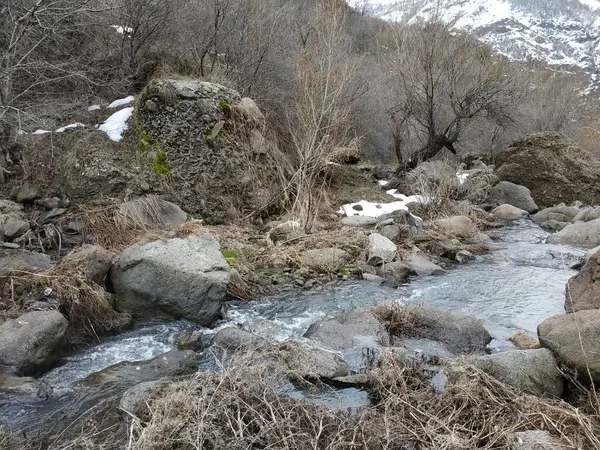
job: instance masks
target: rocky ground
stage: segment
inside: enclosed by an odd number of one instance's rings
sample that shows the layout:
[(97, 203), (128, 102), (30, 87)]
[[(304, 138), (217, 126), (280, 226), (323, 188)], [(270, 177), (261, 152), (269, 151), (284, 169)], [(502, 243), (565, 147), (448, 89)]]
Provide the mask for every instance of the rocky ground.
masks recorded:
[[(344, 181), (331, 181), (331, 203), (321, 212), (312, 233), (305, 233), (298, 219), (281, 214), (276, 220), (265, 213), (272, 205), (261, 195), (272, 180), (263, 172), (232, 207), (236, 211), (217, 210), (231, 186), (217, 193), (213, 203), (200, 201), (213, 179), (188, 185), (212, 159), (196, 161), (187, 185), (171, 185), (168, 194), (154, 187), (144, 195), (106, 200), (107, 190), (91, 190), (103, 194), (85, 203), (71, 201), (74, 197), (31, 180), (20, 182), (10, 197), (0, 201), (1, 248), (0, 253), (0, 398), (45, 402), (53, 395), (50, 387), (38, 379), (70, 347), (101, 339), (104, 333), (117, 332), (147, 317), (184, 318), (208, 328), (225, 315), (229, 299), (250, 300), (278, 290), (298, 290), (354, 278), (395, 287), (415, 277), (441, 275), (490, 248), (491, 240), (483, 231), (509, 221), (529, 218), (541, 226), (555, 231), (549, 242), (590, 248), (579, 274), (566, 285), (565, 315), (550, 317), (538, 327), (539, 340), (520, 333), (511, 338), (518, 349), (494, 354), (485, 352), (492, 337), (478, 320), (426, 306), (380, 305), (369, 311), (356, 311), (311, 325), (301, 341), (271, 342), (238, 328), (223, 328), (207, 342), (202, 333), (186, 332), (175, 339), (181, 349), (143, 363), (122, 363), (80, 381), (82, 388), (106, 388), (105, 380), (133, 378), (137, 383), (124, 394), (115, 390), (123, 415), (109, 424), (128, 429), (138, 448), (173, 448), (156, 436), (164, 436), (168, 406), (160, 402), (204, 383), (220, 395), (223, 379), (230, 383), (219, 407), (231, 407), (231, 393), (240, 388), (239, 396), (251, 395), (239, 386), (239, 375), (226, 370), (220, 375), (197, 371), (197, 352), (210, 355), (225, 365), (254, 358), (256, 386), (268, 393), (257, 400), (257, 409), (277, 401), (263, 381), (277, 375), (298, 384), (359, 386), (369, 391), (374, 403), (372, 423), (381, 428), (389, 417), (380, 410), (395, 411), (419, 429), (406, 430), (396, 421), (387, 437), (374, 433), (370, 446), (351, 445), (333, 416), (326, 420), (339, 432), (323, 434), (341, 441), (339, 448), (376, 448), (398, 438), (409, 448), (419, 448), (420, 439), (429, 448), (599, 448), (598, 404), (593, 389), (583, 417), (562, 398), (575, 402), (576, 389), (600, 382), (600, 359), (596, 351), (600, 327), (600, 308), (596, 284), (600, 267), (600, 197), (586, 189), (598, 170), (573, 144), (553, 134), (540, 134), (515, 143), (497, 162), (497, 168), (479, 161), (458, 171), (444, 160), (425, 163), (410, 178), (392, 181), (409, 194), (425, 194), (434, 200), (374, 217), (341, 213), (338, 208), (361, 198), (380, 206), (394, 200), (377, 181), (391, 174), (381, 167), (345, 166)], [(203, 146), (214, 152), (225, 140), (216, 139), (221, 129), (254, 137), (262, 116), (255, 106), (233, 94), (201, 84), (179, 85), (168, 89), (184, 93), (190, 115), (197, 115), (198, 98), (214, 93), (213, 113), (219, 117), (203, 116)], [(141, 98), (137, 136), (158, 153), (161, 142), (175, 149), (180, 136), (162, 134), (162, 130), (173, 125), (165, 112), (173, 100), (157, 86), (150, 86)], [(233, 442), (241, 448), (251, 444), (246, 434), (257, 439), (253, 448), (272, 446), (277, 433), (266, 433), (266, 423), (227, 429), (213, 417), (210, 424), (222, 434), (198, 437), (200, 448), (224, 448)], [(437, 407), (463, 395), (467, 386), (472, 393), (463, 409), (455, 405), (451, 413)], [(429, 342), (431, 351), (415, 354), (410, 344), (416, 340)], [(372, 353), (368, 367), (356, 364), (356, 351)], [(183, 149), (172, 161), (175, 169), (190, 164)], [(184, 426), (177, 432), (184, 448), (194, 448)], [(465, 416), (479, 414), (471, 429), (464, 424)], [(262, 214), (240, 217), (248, 208), (259, 209)], [(497, 416), (507, 428), (493, 432)], [(534, 166), (535, 159), (548, 159), (549, 165)], [(177, 383), (167, 377), (193, 376)], [(87, 169), (82, 172), (90, 184), (93, 177)], [(412, 412), (399, 405), (417, 404)], [(233, 117), (242, 117), (242, 132)], [(300, 414), (295, 433), (302, 433)], [(187, 193), (178, 204), (178, 190)], [(284, 448), (305, 448), (296, 442)], [(140, 180), (127, 176), (126, 185)], [(261, 146), (254, 157), (263, 158)], [(484, 404), (490, 414), (478, 411)], [(532, 413), (528, 421), (518, 416)]]

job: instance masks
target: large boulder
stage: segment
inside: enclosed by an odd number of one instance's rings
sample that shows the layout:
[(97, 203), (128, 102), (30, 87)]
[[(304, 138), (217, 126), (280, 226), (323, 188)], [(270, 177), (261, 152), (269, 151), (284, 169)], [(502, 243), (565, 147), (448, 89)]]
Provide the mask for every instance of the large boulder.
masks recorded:
[(491, 211), (492, 216), (496, 219), (501, 220), (515, 220), (524, 218), (528, 217), (528, 212), (524, 210), (509, 204), (502, 204)]
[(85, 244), (76, 248), (69, 253), (61, 260), (57, 266), (57, 270), (62, 268), (66, 272), (73, 270), (79, 271), (88, 279), (99, 285), (103, 285), (104, 280), (110, 269), (112, 262), (113, 255), (105, 249), (96, 245)]
[(552, 353), (546, 349), (538, 349), (534, 350), (518, 350), (502, 352), (490, 355), (474, 357), (469, 360), (475, 366), (503, 382), (527, 393), (539, 396), (547, 396), (561, 398), (563, 394), (564, 380)]
[(311, 269), (319, 271), (323, 270), (328, 271), (335, 271), (347, 264), (352, 259), (350, 254), (340, 248), (326, 247), (328, 248), (314, 249), (310, 249), (303, 252), (300, 256), (300, 261), (302, 265)]
[(600, 252), (596, 252), (584, 265), (578, 274), (568, 280), (566, 287), (565, 303), (564, 306), (567, 313), (581, 310), (600, 309)]
[(544, 223), (552, 219), (559, 221), (563, 221), (570, 222), (575, 220), (576, 216), (580, 214), (580, 209), (576, 207), (568, 206), (555, 206), (553, 207), (546, 208), (531, 216), (531, 218), (535, 223), (540, 224)]
[(308, 343), (301, 342), (285, 341), (287, 342), (275, 343), (271, 351), (274, 357), (290, 371), (293, 376), (306, 379), (332, 379), (349, 375), (349, 365), (337, 352)]
[(212, 337), (211, 345), (223, 348), (229, 350), (236, 350), (246, 348), (254, 348), (262, 345), (266, 343), (266, 340), (262, 337), (237, 327), (231, 326), (220, 330)]
[(264, 125), (260, 111), (254, 103), (241, 98), (237, 92), (218, 84), (192, 79), (163, 79), (152, 81), (140, 94), (135, 114), (138, 145), (152, 160), (157, 171), (168, 172), (176, 183), (171, 183), (177, 203), (187, 212), (201, 217), (209, 223), (215, 223), (232, 220), (241, 213), (263, 209), (273, 205), (273, 194), (277, 180), (277, 173), (270, 157), (264, 153), (275, 151), (272, 146), (261, 144), (262, 151), (257, 152), (252, 138), (254, 130), (260, 130)]
[(600, 310), (596, 309), (575, 312), (571, 314), (554, 316), (547, 319), (538, 326), (538, 335), (542, 347), (550, 349), (564, 365), (576, 370), (583, 379), (589, 379), (590, 374), (595, 383), (600, 382), (600, 353), (598, 353), (598, 343), (600, 339)]
[(16, 319), (7, 321), (0, 325), (0, 365), (13, 366), (24, 375), (36, 375), (54, 364), (60, 356), (60, 352), (66, 341), (66, 334), (68, 326), (68, 322), (61, 313), (55, 310), (48, 311), (34, 311), (25, 314)]
[(0, 277), (15, 276), (22, 275), (28, 273), (36, 273), (48, 269), (53, 266), (50, 256), (46, 254), (21, 250), (0, 250)]
[(186, 222), (187, 218), (187, 214), (178, 206), (156, 196), (148, 196), (124, 202), (119, 208), (119, 216), (126, 221), (133, 225), (151, 228), (161, 228), (171, 226), (179, 226)]
[(506, 181), (502, 181), (490, 189), (486, 203), (496, 206), (508, 204), (525, 211), (528, 213), (533, 213), (537, 211), (538, 207), (531, 196), (531, 192), (527, 187), (519, 185)]
[(110, 279), (121, 309), (130, 312), (136, 317), (154, 317), (159, 314), (190, 319), (204, 326), (212, 326), (221, 314), (227, 291), (229, 268), (219, 249), (219, 244), (214, 237), (207, 235), (194, 235), (183, 239), (176, 238), (163, 241), (155, 241), (144, 245), (136, 244), (126, 249), (115, 261), (110, 272)]
[(368, 346), (375, 347), (381, 344), (386, 345), (389, 341), (389, 337), (387, 332), (379, 320), (371, 313), (367, 311), (352, 311), (352, 312), (327, 320), (315, 323), (305, 333), (304, 337), (317, 341), (324, 346), (336, 350), (343, 350), (355, 347), (363, 348)]
[(551, 206), (564, 202), (569, 205), (576, 200), (580, 200), (587, 204), (600, 204), (600, 185), (597, 181), (600, 176), (600, 162), (593, 156), (581, 148), (573, 141), (558, 133), (548, 132), (542, 132), (529, 135), (512, 143), (510, 147), (496, 156), (497, 176), (502, 180), (525, 186), (530, 189), (532, 197), (539, 206)]
[(577, 222), (567, 226), (557, 233), (548, 237), (547, 242), (554, 244), (558, 244), (578, 246), (588, 248), (592, 248), (600, 245), (600, 219), (599, 219), (588, 222)]
[(390, 263), (395, 259), (397, 248), (395, 244), (389, 239), (377, 233), (373, 233), (368, 236), (367, 258), (368, 264), (374, 266), (379, 266), (383, 264)]

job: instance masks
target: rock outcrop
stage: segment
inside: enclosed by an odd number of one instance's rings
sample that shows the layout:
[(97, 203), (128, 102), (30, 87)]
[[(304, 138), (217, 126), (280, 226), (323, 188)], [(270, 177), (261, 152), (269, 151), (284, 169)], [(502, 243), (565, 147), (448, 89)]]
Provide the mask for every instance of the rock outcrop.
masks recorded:
[(581, 269), (577, 275), (568, 280), (566, 287), (565, 302), (564, 306), (567, 313), (583, 310), (600, 309), (600, 252), (596, 252), (593, 256), (591, 256)]
[(548, 237), (547, 242), (555, 244), (570, 245), (579, 246), (587, 248), (592, 248), (600, 245), (600, 219), (596, 219), (588, 222), (576, 222), (565, 227), (560, 231)]
[(183, 239), (171, 239), (164, 241), (157, 241), (142, 245), (137, 244), (128, 248), (115, 260), (110, 273), (110, 279), (116, 295), (119, 307), (137, 317), (154, 317), (161, 314), (190, 319), (204, 326), (212, 326), (220, 315), (226, 296), (229, 272), (229, 268), (221, 253), (216, 239), (208, 235), (193, 235)]
[(491, 211), (492, 216), (496, 219), (503, 220), (515, 220), (524, 218), (528, 217), (528, 212), (524, 210), (509, 204), (502, 204)]
[(525, 186), (530, 189), (532, 197), (538, 205), (549, 207), (563, 202), (567, 204), (580, 200), (587, 204), (600, 204), (600, 185), (597, 181), (600, 177), (600, 161), (586, 151), (579, 147), (573, 141), (558, 133), (548, 132), (542, 132), (529, 135), (512, 143), (510, 147), (496, 156), (497, 176), (502, 180)]
[(508, 204), (525, 211), (530, 214), (537, 211), (538, 207), (531, 196), (531, 192), (527, 187), (519, 185), (506, 181), (502, 181), (490, 189), (486, 203), (497, 206)]

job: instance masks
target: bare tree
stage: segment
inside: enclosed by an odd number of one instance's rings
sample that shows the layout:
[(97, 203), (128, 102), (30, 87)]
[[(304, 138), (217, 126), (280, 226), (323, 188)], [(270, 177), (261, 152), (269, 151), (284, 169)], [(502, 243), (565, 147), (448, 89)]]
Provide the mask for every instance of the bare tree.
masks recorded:
[[(396, 154), (404, 168), (413, 168), (421, 161), (431, 158), (444, 148), (456, 154), (455, 146), (466, 129), (477, 119), (484, 119), (502, 126), (512, 122), (516, 113), (516, 107), (523, 94), (523, 86), (519, 79), (509, 75), (507, 61), (493, 55), (490, 49), (471, 38), (460, 34), (451, 34), (447, 25), (434, 21), (412, 26), (399, 26), (394, 34), (390, 47), (394, 50), (385, 56), (389, 68), (390, 84), (398, 101), (390, 111)], [(407, 142), (411, 139), (417, 139), (420, 143), (415, 152), (407, 151)]]

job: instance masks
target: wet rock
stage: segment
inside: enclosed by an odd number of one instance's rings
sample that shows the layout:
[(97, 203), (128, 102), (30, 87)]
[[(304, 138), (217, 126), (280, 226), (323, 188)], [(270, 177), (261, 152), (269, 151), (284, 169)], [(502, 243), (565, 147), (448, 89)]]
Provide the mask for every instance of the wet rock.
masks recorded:
[(600, 309), (600, 253), (596, 252), (588, 260), (584, 265), (578, 274), (568, 280), (566, 287), (565, 303), (564, 305), (566, 313), (583, 310)]
[(413, 252), (409, 257), (406, 262), (413, 272), (420, 276), (442, 275), (446, 273), (444, 269), (437, 265), (431, 262), (427, 257), (420, 253)]
[(491, 247), (494, 243), (490, 236), (484, 233), (477, 233), (477, 234), (464, 240), (465, 244), (472, 245), (487, 247)]
[(567, 366), (576, 370), (582, 380), (589, 380), (588, 370), (592, 378), (596, 383), (600, 382), (600, 355), (597, 350), (600, 337), (600, 309), (594, 309), (575, 312), (567, 315), (557, 315), (547, 319), (539, 325), (537, 330), (540, 342), (543, 347), (551, 350), (558, 359)]
[(495, 219), (502, 220), (516, 220), (528, 217), (528, 212), (524, 210), (508, 204), (504, 204), (495, 208), (491, 212)]
[(139, 383), (128, 389), (124, 392), (119, 402), (119, 408), (127, 414), (123, 414), (126, 419), (130, 418), (129, 414), (139, 417), (147, 412), (148, 407), (147, 402), (151, 394), (155, 391), (167, 386), (171, 381), (167, 378), (161, 378), (161, 379)]
[(349, 366), (338, 353), (328, 349), (325, 349), (305, 343), (288, 341), (274, 344), (275, 355), (281, 364), (282, 362), (293, 375), (305, 379), (332, 379), (340, 377), (346, 377), (349, 373)]
[(390, 263), (395, 259), (397, 249), (395, 244), (387, 238), (377, 233), (373, 233), (368, 236), (367, 257), (367, 264), (374, 266), (379, 266), (383, 264)]
[(227, 293), (229, 267), (221, 254), (217, 240), (208, 234), (184, 238), (152, 242), (144, 245), (136, 244), (126, 249), (115, 261), (110, 272), (110, 279), (121, 309), (131, 313), (136, 317), (155, 317), (159, 314), (190, 319), (204, 326), (212, 326), (220, 315)]
[(0, 374), (0, 400), (4, 399), (13, 401), (17, 398), (26, 399), (30, 401), (47, 401), (52, 394), (52, 388), (44, 382), (30, 377), (20, 377), (12, 375)]
[(60, 312), (53, 310), (48, 311), (34, 311), (25, 314), (16, 319), (7, 321), (0, 325), (0, 364), (16, 367), (23, 375), (35, 375), (48, 368), (59, 358), (62, 348), (66, 341), (67, 321)]
[(584, 260), (584, 263), (588, 262), (600, 249), (600, 246), (597, 246), (585, 252), (583, 260)]
[(559, 232), (548, 237), (547, 242), (555, 244), (572, 245), (590, 248), (600, 245), (600, 218), (589, 222), (577, 222), (566, 227)]
[(351, 256), (345, 251), (338, 248), (323, 248), (321, 249), (312, 249), (304, 251), (300, 256), (300, 260), (302, 265), (310, 269), (316, 270), (335, 271), (342, 267), (352, 260)]
[(524, 186), (523, 186), (506, 181), (501, 181), (491, 189), (486, 202), (497, 206), (505, 204), (511, 205), (528, 213), (533, 213), (537, 211), (538, 207), (531, 196), (530, 190)]
[(206, 347), (208, 343), (206, 335), (198, 330), (188, 330), (178, 333), (174, 337), (174, 343), (176, 347), (180, 350), (186, 350), (199, 351)]
[(5, 277), (13, 275), (21, 275), (25, 273), (36, 273), (52, 267), (52, 262), (50, 256), (41, 253), (31, 252), (24, 250), (9, 250), (5, 251), (0, 251), (0, 277)]
[(524, 331), (519, 331), (510, 337), (509, 341), (513, 343), (517, 348), (522, 349), (535, 349), (540, 348), (540, 344), (538, 340), (528, 334)]
[(465, 263), (467, 262), (475, 259), (475, 256), (470, 252), (466, 250), (460, 250), (456, 253), (455, 260), (461, 263)]
[(379, 276), (383, 278), (386, 284), (394, 288), (398, 286), (407, 282), (411, 273), (413, 273), (412, 267), (403, 262), (397, 261), (391, 263), (385, 264), (381, 266), (377, 269)]
[(19, 190), (16, 196), (16, 201), (19, 203), (33, 203), (33, 201), (42, 197), (42, 191), (39, 185), (34, 183), (26, 182)]
[(5, 238), (12, 239), (20, 236), (26, 233), (30, 228), (30, 223), (25, 221), (19, 220), (12, 220), (14, 221), (9, 221), (4, 224), (2, 231)]
[(532, 395), (562, 398), (564, 387), (564, 380), (553, 355), (549, 350), (542, 348), (533, 350), (517, 350), (470, 358), (469, 362), (478, 368), (509, 385)]
[(552, 219), (548, 221), (541, 224), (541, 227), (556, 231), (559, 231), (570, 225), (570, 222), (560, 222), (556, 220)]
[[(492, 339), (490, 334), (479, 320), (457, 313), (427, 306), (407, 306), (394, 311), (393, 315), (387, 317), (385, 312), (382, 317), (378, 311), (373, 313), (385, 323), (391, 321), (391, 326), (397, 325), (395, 334), (402, 337), (431, 339), (445, 343), (450, 351), (454, 353), (468, 353), (483, 352)], [(400, 316), (403, 323), (395, 323)]]
[(318, 322), (310, 326), (304, 336), (318, 342), (324, 346), (336, 350), (343, 350), (358, 347), (377, 347), (381, 345), (387, 345), (389, 342), (389, 335), (379, 320), (371, 313), (367, 311), (352, 311), (352, 312), (339, 316), (329, 320)]
[(510, 442), (509, 450), (567, 450), (572, 447), (560, 439), (554, 436), (547, 431), (539, 430), (529, 430), (531, 431), (515, 432), (509, 440)]
[(368, 273), (363, 273), (362, 275), (362, 279), (378, 285), (380, 285), (384, 284), (386, 280), (382, 277), (374, 274)]
[(530, 189), (532, 197), (538, 205), (545, 206), (555, 205), (561, 202), (571, 203), (576, 200), (580, 200), (588, 204), (600, 204), (600, 187), (597, 182), (600, 176), (600, 164), (595, 157), (584, 150), (571, 140), (558, 133), (548, 132), (542, 132), (529, 135), (512, 143), (509, 148), (494, 157), (498, 167), (496, 174), (500, 180), (508, 181), (525, 186)]
[(157, 356), (149, 360), (132, 362), (126, 361), (108, 367), (98, 372), (91, 374), (84, 379), (76, 382), (75, 387), (91, 387), (98, 391), (115, 389), (120, 385), (128, 385), (130, 386), (144, 382), (158, 380), (164, 377), (172, 377), (185, 375), (194, 373), (198, 371), (197, 357), (195, 352), (189, 350), (184, 351), (170, 351)]
[(231, 350), (236, 350), (244, 348), (253, 348), (265, 344), (265, 339), (255, 334), (237, 327), (227, 327), (218, 331), (213, 337), (211, 342), (211, 346), (222, 347), (220, 348)]
[(97, 245), (83, 244), (83, 245), (71, 251), (58, 263), (57, 268), (64, 268), (66, 273), (74, 268), (81, 273), (88, 279), (101, 286), (104, 284), (104, 280), (110, 269), (112, 262), (113, 255), (105, 249)]
[(579, 214), (580, 210), (576, 207), (558, 206), (544, 209), (535, 214), (530, 218), (539, 225), (553, 218), (556, 220), (557, 215), (559, 215), (566, 221), (571, 222)]
[(25, 216), (22, 205), (16, 203), (9, 200), (0, 200), (0, 227), (4, 226), (9, 221), (24, 220)]
[(580, 221), (587, 222), (593, 220), (600, 219), (600, 207), (596, 206), (597, 207), (589, 207), (585, 208), (578, 213), (572, 220), (574, 222)]
[(187, 214), (179, 206), (155, 196), (148, 196), (126, 202), (120, 205), (118, 214), (133, 225), (152, 228), (162, 228), (172, 226), (179, 226), (183, 224), (187, 221)]
[(477, 229), (475, 225), (471, 220), (471, 219), (465, 216), (454, 216), (449, 218), (434, 220), (434, 225), (442, 230), (446, 234), (457, 237), (468, 237), (477, 233)]
[(365, 216), (349, 216), (341, 219), (341, 224), (345, 226), (351, 227), (368, 228), (375, 227), (378, 223), (378, 219), (373, 217)]

